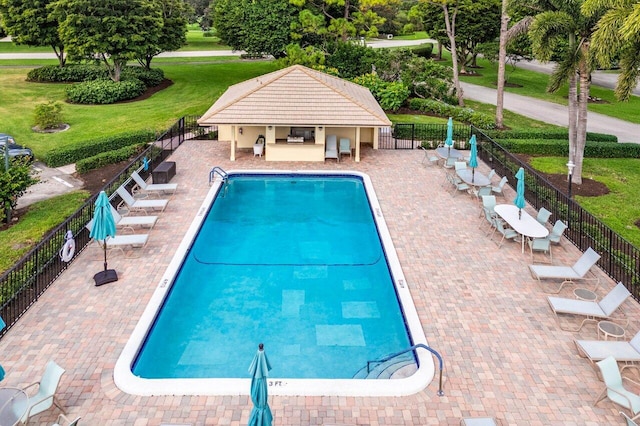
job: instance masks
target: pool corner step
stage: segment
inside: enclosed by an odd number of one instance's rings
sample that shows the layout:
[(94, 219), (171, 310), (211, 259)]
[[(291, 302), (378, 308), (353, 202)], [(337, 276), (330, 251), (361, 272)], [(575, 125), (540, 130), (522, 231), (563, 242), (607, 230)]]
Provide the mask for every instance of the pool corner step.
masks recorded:
[(403, 368), (411, 365), (415, 365), (416, 363), (415, 359), (412, 353), (405, 353), (384, 362), (378, 364), (367, 373), (367, 369), (365, 366), (352, 377), (355, 379), (389, 379), (393, 377), (394, 373)]

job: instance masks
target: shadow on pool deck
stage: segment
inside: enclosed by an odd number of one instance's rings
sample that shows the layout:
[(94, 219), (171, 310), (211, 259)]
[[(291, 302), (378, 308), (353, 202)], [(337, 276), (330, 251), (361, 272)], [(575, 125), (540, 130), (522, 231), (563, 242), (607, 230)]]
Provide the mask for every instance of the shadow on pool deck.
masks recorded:
[[(597, 339), (594, 325), (587, 326), (579, 335), (559, 330), (543, 292), (528, 272), (529, 253), (521, 254), (519, 244), (505, 243), (501, 249), (478, 228), (479, 203), (463, 194), (453, 197), (441, 186), (445, 172), (439, 167), (422, 166), (422, 151), (374, 151), (365, 147), (360, 164), (346, 158), (339, 163), (268, 163), (248, 151), (239, 153), (235, 162), (229, 162), (229, 144), (219, 142), (187, 141), (170, 158), (177, 163), (178, 190), (152, 232), (141, 259), (132, 260), (112, 255), (109, 265), (117, 270), (121, 280), (108, 286), (94, 287), (92, 277), (102, 266), (98, 246), (89, 246), (0, 342), (1, 364), (8, 370), (3, 386), (24, 386), (40, 377), (47, 361), (52, 358), (66, 370), (57, 395), (71, 417), (82, 416), (82, 425), (158, 425), (168, 423), (203, 425), (246, 425), (252, 405), (248, 396), (201, 397), (175, 396), (142, 397), (124, 394), (113, 383), (113, 367), (208, 189), (208, 171), (216, 165), (226, 169), (325, 169), (356, 170), (370, 174), (429, 344), (443, 355), (445, 364), (445, 397), (438, 397), (436, 380), (420, 393), (406, 397), (270, 397), (270, 403), (277, 425), (324, 424), (364, 425), (458, 425), (461, 417), (484, 416), (496, 417), (504, 424), (538, 425), (561, 424), (597, 425), (621, 423), (618, 407), (607, 401), (592, 405), (602, 386), (588, 360), (580, 358), (573, 343), (574, 338)], [(572, 264), (581, 254), (567, 241), (553, 251), (554, 264)], [(51, 425), (59, 414), (54, 408), (33, 418), (33, 424)], [(626, 301), (621, 310), (631, 318), (638, 318), (638, 302)], [(601, 278), (600, 297), (615, 284), (598, 269)], [(626, 332), (631, 337), (639, 328), (633, 321)], [(503, 202), (510, 203), (514, 196), (510, 187)], [(573, 298), (570, 285), (560, 295)]]

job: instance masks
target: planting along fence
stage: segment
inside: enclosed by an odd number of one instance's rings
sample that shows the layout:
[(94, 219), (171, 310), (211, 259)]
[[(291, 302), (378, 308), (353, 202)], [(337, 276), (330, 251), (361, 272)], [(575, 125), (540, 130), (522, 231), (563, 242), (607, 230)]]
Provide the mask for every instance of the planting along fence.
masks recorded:
[[(455, 147), (462, 149), (468, 148), (468, 139), (475, 133), (478, 143), (478, 156), (500, 175), (506, 176), (513, 185), (516, 181), (515, 174), (520, 166), (526, 169), (526, 199), (536, 209), (543, 207), (552, 212), (554, 217), (566, 221), (569, 226), (565, 234), (567, 239), (583, 251), (591, 247), (601, 255), (598, 265), (612, 278), (625, 284), (636, 300), (640, 300), (640, 250), (582, 208), (561, 190), (556, 188), (541, 175), (474, 126), (454, 126)], [(93, 204), (98, 195), (94, 195), (77, 211), (51, 232), (15, 265), (0, 277), (0, 315), (7, 324), (7, 328), (0, 332), (0, 338), (12, 326), (69, 265), (61, 259), (59, 252), (65, 241), (65, 233), (71, 229), (76, 242), (76, 255), (85, 248), (90, 241), (88, 232), (84, 227), (93, 216)], [(119, 202), (114, 192), (121, 185), (131, 186), (130, 174), (134, 170), (139, 170), (143, 178), (147, 178), (151, 170), (170, 155), (183, 141), (216, 130), (199, 128), (195, 116), (182, 117), (111, 181), (103, 189), (114, 201)], [(446, 138), (446, 125), (397, 124), (388, 132), (380, 131), (380, 149), (412, 149), (423, 144), (434, 148)], [(148, 170), (141, 169), (144, 157), (151, 159)]]
[[(55, 228), (27, 253), (10, 269), (0, 276), (0, 316), (8, 326), (0, 332), (0, 338), (13, 325), (68, 266), (75, 258), (90, 242), (89, 233), (84, 226), (92, 219), (94, 204), (97, 194), (95, 194), (81, 207), (64, 222)], [(119, 202), (113, 195), (120, 185), (132, 186), (130, 176), (133, 171), (141, 168), (144, 156), (150, 160), (148, 171), (140, 170), (141, 175), (146, 179), (156, 166), (170, 155), (185, 139), (201, 135), (212, 129), (200, 128), (197, 124), (197, 116), (186, 116), (177, 121), (174, 125), (161, 135), (143, 152), (103, 188), (114, 201)], [(69, 262), (62, 260), (61, 252), (67, 231), (71, 231), (75, 240), (75, 254)]]

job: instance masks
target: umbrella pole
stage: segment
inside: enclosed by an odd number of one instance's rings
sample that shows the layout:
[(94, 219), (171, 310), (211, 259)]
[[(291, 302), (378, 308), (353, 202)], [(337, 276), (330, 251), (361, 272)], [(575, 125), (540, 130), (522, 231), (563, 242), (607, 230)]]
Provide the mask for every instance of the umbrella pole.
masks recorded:
[(103, 243), (104, 259), (104, 270), (106, 273), (107, 269), (107, 254), (106, 239)]

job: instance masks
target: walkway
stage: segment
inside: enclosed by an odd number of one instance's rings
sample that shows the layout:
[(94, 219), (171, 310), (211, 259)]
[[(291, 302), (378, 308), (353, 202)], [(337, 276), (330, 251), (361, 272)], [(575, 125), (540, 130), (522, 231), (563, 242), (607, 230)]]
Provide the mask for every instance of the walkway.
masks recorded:
[[(113, 385), (113, 366), (209, 188), (207, 184), (208, 171), (215, 164), (227, 169), (332, 169), (361, 171), (370, 174), (429, 343), (443, 354), (445, 363), (445, 397), (436, 396), (436, 381), (417, 394), (401, 398), (383, 397), (269, 397), (277, 425), (458, 425), (462, 416), (496, 416), (504, 425), (584, 425), (623, 424), (616, 405), (604, 400), (595, 408), (592, 403), (602, 386), (588, 361), (579, 357), (572, 341), (576, 337), (596, 339), (595, 325), (588, 325), (580, 335), (561, 331), (550, 311), (545, 294), (527, 272), (528, 254), (522, 255), (519, 244), (507, 242), (500, 250), (478, 227), (478, 202), (463, 194), (452, 196), (441, 187), (445, 172), (439, 167), (422, 166), (422, 150), (375, 151), (364, 148), (361, 162), (293, 163), (267, 163), (247, 150), (240, 153), (236, 162), (229, 162), (229, 143), (206, 141), (186, 141), (169, 159), (176, 161), (178, 190), (151, 235), (141, 257), (133, 260), (113, 255), (108, 264), (119, 272), (119, 282), (94, 288), (91, 276), (102, 268), (101, 252), (94, 246), (88, 247), (0, 341), (1, 362), (8, 372), (2, 386), (22, 386), (39, 378), (48, 359), (54, 359), (67, 370), (60, 385), (59, 398), (71, 416), (83, 415), (82, 424), (107, 426), (114, 425), (155, 426), (165, 423), (185, 425), (246, 425), (251, 408), (249, 396), (201, 397), (166, 396), (142, 397), (124, 394)], [(567, 242), (553, 254), (555, 264), (574, 263), (580, 252)], [(58, 414), (54, 408), (34, 418), (34, 425), (51, 425)], [(640, 318), (640, 305), (628, 300), (622, 310), (631, 318)], [(615, 284), (598, 270), (601, 277), (600, 297)], [(640, 324), (634, 319), (628, 330), (630, 336), (636, 333)], [(573, 298), (571, 285), (560, 294)], [(504, 201), (513, 200), (513, 191), (509, 190)]]

